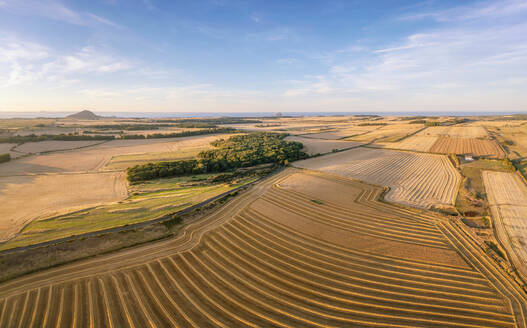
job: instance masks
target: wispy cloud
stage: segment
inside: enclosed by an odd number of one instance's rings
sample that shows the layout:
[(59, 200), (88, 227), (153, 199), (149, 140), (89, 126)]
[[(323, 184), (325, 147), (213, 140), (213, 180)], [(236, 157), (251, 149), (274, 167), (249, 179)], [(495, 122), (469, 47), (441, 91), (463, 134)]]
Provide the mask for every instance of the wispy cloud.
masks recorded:
[(527, 1), (523, 0), (504, 0), (500, 1), (485, 1), (470, 5), (462, 6), (441, 10), (418, 12), (414, 12), (400, 16), (400, 20), (409, 20), (432, 19), (441, 22), (464, 21), (483, 19), (493, 19), (514, 16), (527, 12)]
[(61, 54), (54, 50), (40, 44), (19, 39), (11, 35), (0, 35), (0, 63), (4, 63), (0, 67), (0, 86), (7, 86), (24, 84), (28, 84), (38, 80), (43, 81), (51, 81), (57, 83), (71, 83), (71, 81), (81, 79), (87, 74), (107, 74), (131, 69), (134, 65), (131, 61), (98, 51), (92, 47), (85, 47), (75, 53), (69, 54)]
[(2, 0), (0, 3), (0, 10), (6, 10), (13, 13), (22, 15), (42, 17), (71, 24), (84, 26), (95, 25), (102, 25), (114, 27), (119, 27), (118, 24), (108, 19), (89, 12), (76, 11), (65, 5), (61, 2), (57, 0), (26, 0), (22, 1), (16, 0)]
[[(434, 19), (445, 20), (444, 24), (414, 33), (401, 40), (370, 51), (368, 56), (355, 56), (351, 53), (341, 52), (328, 52), (328, 56), (320, 56), (319, 60), (328, 66), (326, 74), (312, 81), (310, 85), (285, 90), (284, 95), (298, 96), (310, 93), (335, 96), (351, 95), (364, 98), (398, 99), (403, 93), (409, 102), (414, 98), (422, 101), (428, 96), (431, 101), (438, 94), (449, 99), (458, 99), (463, 96), (463, 102), (485, 103), (487, 97), (495, 102), (497, 94), (514, 93), (518, 94), (527, 88), (525, 77), (527, 73), (527, 23), (523, 20), (515, 20), (519, 11), (525, 10), (527, 2), (515, 0), (500, 2), (483, 2), (468, 6), (458, 7), (434, 14)], [(323, 92), (317, 92), (322, 85)]]

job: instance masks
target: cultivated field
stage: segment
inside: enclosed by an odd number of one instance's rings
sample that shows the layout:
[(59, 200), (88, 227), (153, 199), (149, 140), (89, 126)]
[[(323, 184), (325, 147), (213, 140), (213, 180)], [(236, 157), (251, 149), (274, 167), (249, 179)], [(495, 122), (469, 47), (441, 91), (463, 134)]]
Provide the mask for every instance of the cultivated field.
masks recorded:
[(118, 201), (127, 197), (127, 188), (123, 173), (116, 172), (108, 173), (62, 174), (50, 174), (31, 176), (16, 176), (0, 178), (0, 197), (2, 201), (0, 208), (0, 241), (4, 241), (14, 236), (23, 227), (32, 220), (45, 218), (81, 208), (93, 206), (103, 203)]
[(508, 148), (508, 154), (509, 158), (514, 159), (525, 159), (527, 156), (527, 124), (513, 124), (502, 122), (500, 122), (501, 124), (490, 127), (489, 128), (490, 131), (494, 132), (497, 138), (504, 146)]
[(527, 187), (518, 174), (492, 171), (483, 171), (483, 179), (487, 193), (492, 215), (495, 220), (495, 225), (498, 239), (507, 250), (507, 252), (516, 268), (520, 271), (524, 278), (527, 278)]
[(477, 156), (492, 158), (498, 158), (500, 159), (505, 157), (505, 153), (501, 147), (494, 140), (456, 137), (440, 136), (434, 144), (429, 150), (429, 152), (447, 154), (470, 154)]
[(25, 143), (21, 145), (14, 148), (14, 151), (27, 154), (33, 154), (54, 151), (67, 150), (71, 150), (96, 145), (105, 141), (97, 140), (95, 141), (51, 141), (31, 142)]
[(358, 148), (350, 150), (297, 162), (293, 164), (298, 167), (321, 171), (357, 179), (371, 183), (391, 187), (385, 198), (386, 200), (423, 208), (435, 205), (452, 205), (456, 197), (460, 176), (446, 156), (364, 148)]
[(142, 154), (166, 152), (176, 152), (188, 149), (202, 149), (210, 147), (209, 143), (221, 137), (226, 139), (228, 135), (208, 135), (204, 136), (197, 136), (178, 138), (148, 139), (120, 140), (113, 140), (95, 146), (72, 151), (45, 154), (38, 156), (32, 156), (8, 163), (0, 165), (0, 176), (14, 175), (33, 174), (56, 172), (90, 172), (103, 170), (105, 166), (111, 161), (112, 157), (121, 155), (134, 154)]
[[(124, 199), (127, 195), (124, 169), (144, 161), (155, 160), (160, 152), (187, 155), (210, 147), (209, 143), (219, 138), (217, 134), (180, 138), (124, 140), (115, 140), (80, 149), (30, 156), (0, 164), (0, 194), (3, 204), (0, 209), (0, 241), (9, 238), (18, 232), (24, 225), (37, 218), (48, 217), (54, 213), (63, 213), (71, 210)], [(142, 158), (120, 157), (127, 154), (133, 154)]]
[[(43, 199), (38, 202), (47, 202), (55, 208), (65, 207), (63, 213), (68, 213), (43, 220), (33, 220), (9, 242), (0, 245), (1, 250), (30, 245), (89, 232), (102, 230), (152, 220), (160, 217), (192, 206), (254, 180), (254, 177), (248, 177), (234, 184), (224, 183), (201, 183), (197, 180), (205, 180), (211, 175), (195, 175), (197, 176), (166, 179), (162, 179), (130, 186), (130, 197), (123, 199), (126, 195), (126, 186), (121, 187), (125, 194), (118, 203), (107, 204), (107, 199), (105, 203), (92, 207), (73, 212), (56, 201), (62, 196), (56, 193)], [(108, 179), (101, 183), (102, 192), (112, 184)], [(34, 213), (36, 209), (28, 209), (28, 218)], [(97, 174), (97, 178), (102, 178), (108, 173)], [(93, 193), (82, 190), (90, 197)], [(62, 181), (66, 183), (70, 181)]]
[(457, 138), (488, 138), (488, 134), (484, 127), (478, 126), (437, 126), (435, 127), (429, 127), (422, 131), (416, 134), (422, 136), (447, 136)]
[(350, 140), (365, 142), (394, 142), (399, 140), (423, 128), (422, 124), (391, 123), (387, 125), (378, 127), (370, 132), (364, 134), (360, 134), (356, 136), (350, 138)]
[(388, 148), (407, 150), (411, 150), (424, 152), (428, 152), (430, 148), (434, 145), (437, 140), (438, 136), (430, 136), (414, 135), (397, 142), (382, 144), (378, 144)]
[[(526, 299), (492, 261), (455, 226), (420, 210), (404, 209), (376, 201), (382, 189), (346, 179), (319, 175), (290, 175), (296, 171), (288, 169), (226, 205), (221, 210), (187, 226), (178, 237), (22, 277), (0, 285), (0, 327), (80, 326), (85, 327), (399, 327), (525, 327)], [(339, 191), (354, 197), (345, 202), (320, 200)], [(297, 187), (298, 181), (311, 188), (305, 190)]]
[(289, 141), (294, 141), (301, 142), (304, 146), (304, 151), (311, 155), (328, 153), (334, 150), (340, 150), (360, 146), (362, 143), (350, 141), (330, 140), (320, 139), (315, 139), (310, 136), (290, 136), (285, 139)]
[(334, 140), (342, 139), (350, 137), (358, 136), (372, 131), (379, 128), (379, 126), (360, 126), (354, 125), (353, 127), (339, 128), (331, 129), (326, 132), (315, 133), (311, 133), (303, 135), (305, 137), (321, 139)]

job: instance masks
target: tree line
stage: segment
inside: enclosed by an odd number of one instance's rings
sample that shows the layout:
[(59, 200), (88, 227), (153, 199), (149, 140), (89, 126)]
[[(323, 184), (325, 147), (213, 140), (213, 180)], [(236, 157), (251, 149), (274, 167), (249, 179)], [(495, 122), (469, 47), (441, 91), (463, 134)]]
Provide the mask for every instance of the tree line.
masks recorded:
[(68, 141), (101, 140), (111, 140), (115, 138), (113, 135), (100, 135), (94, 136), (88, 135), (68, 134), (46, 135), (40, 135), (30, 134), (32, 135), (20, 136), (14, 136), (0, 137), (0, 143), (17, 143), (36, 142), (52, 140), (59, 141)]
[(191, 136), (220, 133), (235, 133), (239, 131), (233, 128), (215, 128), (211, 128), (198, 130), (184, 131), (173, 133), (155, 133), (146, 135), (140, 134), (126, 135), (122, 135), (120, 139), (142, 139), (165, 138), (170, 138)]
[(225, 172), (239, 168), (271, 163), (281, 165), (309, 157), (302, 151), (303, 145), (299, 142), (285, 141), (286, 134), (260, 132), (250, 134), (233, 136), (227, 139), (220, 139), (210, 143), (215, 149), (200, 152), (196, 159), (142, 164), (127, 169), (127, 179), (131, 182), (135, 182), (160, 178), (180, 176), (196, 174)]

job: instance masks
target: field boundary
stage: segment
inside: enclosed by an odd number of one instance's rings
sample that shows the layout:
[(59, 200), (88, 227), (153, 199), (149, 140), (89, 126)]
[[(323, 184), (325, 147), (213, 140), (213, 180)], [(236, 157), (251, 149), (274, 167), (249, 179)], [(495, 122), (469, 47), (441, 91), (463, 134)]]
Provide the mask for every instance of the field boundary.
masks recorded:
[(282, 168), (256, 180), (220, 194), (199, 203), (186, 208), (182, 210), (167, 214), (151, 220), (112, 228), (79, 234), (48, 241), (31, 245), (12, 248), (0, 251), (0, 255), (4, 255), (37, 248), (58, 244), (74, 240), (101, 235), (109, 233), (131, 230), (148, 226), (153, 224), (160, 223), (171, 220), (174, 215), (182, 215), (187, 214), (195, 210), (203, 207), (213, 202), (225, 197), (242, 189), (250, 186), (276, 174), (282, 171), (284, 169)]

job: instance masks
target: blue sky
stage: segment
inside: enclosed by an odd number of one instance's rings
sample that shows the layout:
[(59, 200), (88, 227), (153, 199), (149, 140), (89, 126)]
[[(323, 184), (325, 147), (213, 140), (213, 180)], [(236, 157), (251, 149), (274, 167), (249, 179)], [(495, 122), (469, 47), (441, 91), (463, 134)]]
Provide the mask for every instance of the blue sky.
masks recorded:
[(208, 112), (295, 111), (527, 111), (527, 0), (477, 1), (343, 1), (287, 1), (211, 0), (204, 1), (118, 0), (0, 0), (0, 111), (70, 111), (88, 108), (97, 111)]

